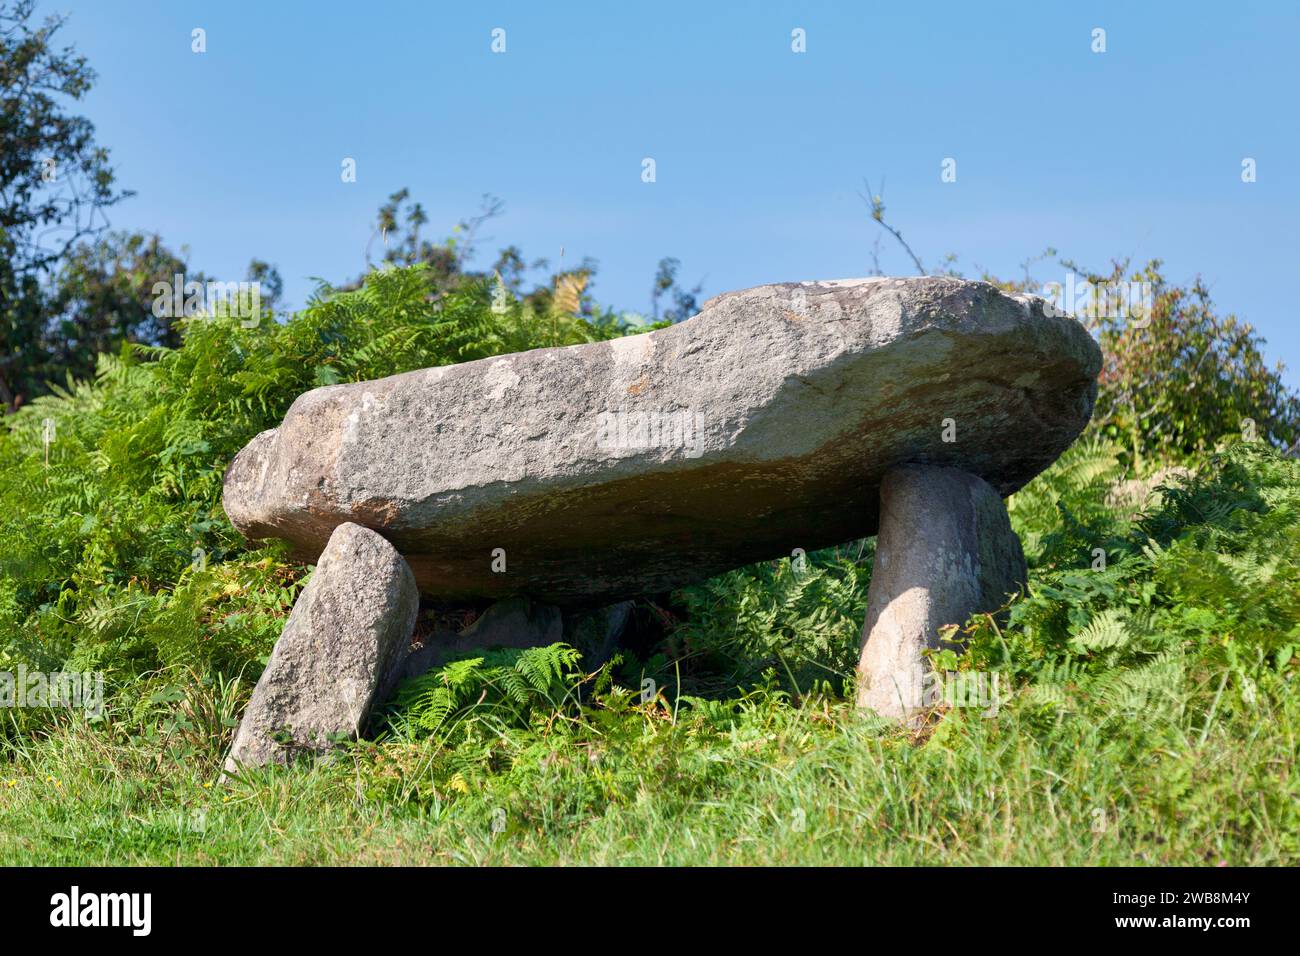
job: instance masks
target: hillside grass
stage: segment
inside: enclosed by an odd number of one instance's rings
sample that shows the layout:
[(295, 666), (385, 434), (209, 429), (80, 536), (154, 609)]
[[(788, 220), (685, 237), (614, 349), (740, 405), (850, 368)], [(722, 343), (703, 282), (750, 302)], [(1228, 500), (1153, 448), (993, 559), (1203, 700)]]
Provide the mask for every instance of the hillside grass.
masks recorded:
[(8, 756), (0, 817), (0, 863), (11, 864), (746, 864), (1294, 865), (1297, 851), (1296, 714), (1293, 696), (1263, 698), (1253, 718), (1215, 714), (1208, 727), (1156, 718), (1117, 738), (1086, 722), (1070, 721), (1046, 730), (1014, 708), (993, 720), (954, 715), (924, 742), (872, 725), (842, 703), (800, 708), (756, 694), (725, 730), (698, 713), (624, 719), (502, 741), (496, 757), (512, 767), (461, 788), (437, 785), (435, 748), (391, 742), (361, 749), (329, 766), (261, 774), (226, 793), (214, 784), (216, 756), (173, 754), (162, 748), (71, 727)]
[[(325, 296), (292, 322), (249, 330), (220, 317), (194, 323), (181, 350), (102, 361), (100, 377), (14, 415), (0, 446), (0, 668), (102, 669), (110, 688), (101, 717), (56, 710), (0, 709), (0, 864), (1110, 864), (1294, 865), (1299, 858), (1300, 464), (1258, 443), (1240, 443), (1191, 463), (1197, 475), (1170, 487), (1139, 512), (1106, 498), (1126, 473), (1123, 453), (1098, 438), (1083, 440), (1008, 503), (1030, 562), (1030, 592), (1013, 602), (1004, 625), (982, 614), (960, 628), (968, 653), (935, 655), (939, 670), (998, 678), (997, 706), (938, 706), (915, 732), (855, 712), (849, 694), (873, 552), (870, 540), (732, 571), (647, 608), (666, 623), (663, 640), (595, 669), (564, 645), (460, 660), (405, 685), (385, 710), (379, 734), (321, 763), (256, 771), (222, 785), (219, 766), (248, 693), (309, 569), (289, 564), (277, 547), (247, 549), (219, 510), (220, 475), (229, 457), (305, 388), (538, 345), (603, 338), (628, 331), (489, 309), (487, 290), (473, 288), (433, 305), (405, 270), (389, 271), (354, 293)], [(43, 419), (58, 423), (46, 465)]]

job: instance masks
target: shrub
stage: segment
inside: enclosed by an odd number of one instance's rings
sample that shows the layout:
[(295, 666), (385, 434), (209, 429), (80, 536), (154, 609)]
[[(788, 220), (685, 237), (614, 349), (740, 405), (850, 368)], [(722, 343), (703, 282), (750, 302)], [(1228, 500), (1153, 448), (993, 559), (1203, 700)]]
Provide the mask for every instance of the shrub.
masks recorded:
[(280, 324), (267, 315), (252, 329), (228, 313), (187, 319), (179, 348), (129, 346), (116, 356), (100, 356), (94, 382), (71, 382), (0, 422), (0, 668), (19, 661), (51, 670), (63, 664), (100, 668), (123, 678), (174, 664), (231, 674), (243, 671), (268, 652), (292, 605), (306, 569), (288, 562), (278, 547), (250, 548), (228, 523), (220, 503), (222, 476), (233, 455), (257, 433), (278, 423), (296, 396), (315, 386), (369, 379), (545, 345), (595, 341), (627, 333), (628, 327), (607, 315), (594, 322), (553, 310), (545, 314), (515, 300), (493, 302), (487, 283), (467, 281), (441, 297), (431, 297), (423, 266), (376, 270), (353, 292), (321, 288), (307, 309)]

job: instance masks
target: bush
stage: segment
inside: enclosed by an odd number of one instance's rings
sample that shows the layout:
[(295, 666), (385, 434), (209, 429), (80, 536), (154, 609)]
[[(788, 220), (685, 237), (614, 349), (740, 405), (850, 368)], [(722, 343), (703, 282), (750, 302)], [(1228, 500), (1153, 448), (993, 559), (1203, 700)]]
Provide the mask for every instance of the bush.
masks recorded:
[[(1284, 385), (1282, 363), (1270, 368), (1263, 355), (1264, 342), (1251, 325), (1232, 314), (1220, 314), (1199, 277), (1184, 286), (1167, 280), (1157, 259), (1131, 272), (1128, 261), (1116, 261), (1109, 273), (1094, 272), (1066, 259), (1059, 264), (1079, 276), (1079, 288), (1090, 285), (1103, 302), (1109, 293), (1112, 305), (1078, 317), (1097, 336), (1103, 355), (1098, 398), (1087, 434), (1115, 441), (1126, 464), (1141, 470), (1144, 459), (1203, 455), (1227, 441), (1260, 439), (1282, 449), (1295, 448), (1300, 440), (1300, 395)], [(1032, 278), (1009, 282), (987, 275), (983, 278), (1005, 289), (1061, 295)], [(1114, 300), (1138, 288), (1150, 294), (1137, 295), (1116, 309)]]
[[(1074, 523), (1062, 506), (1068, 532), (1056, 539), (1057, 561), (1038, 565), (1027, 597), (1012, 603), (1008, 627), (1000, 630), (990, 615), (976, 616), (965, 629), (970, 651), (959, 664), (962, 669), (998, 671), (1025, 690), (1024, 700), (1052, 711), (1094, 700), (1131, 714), (1168, 707), (1179, 713), (1209, 706), (1251, 711), (1256, 705), (1261, 681), (1284, 693), (1292, 693), (1300, 640), (1300, 461), (1286, 458), (1262, 443), (1240, 443), (1206, 461), (1195, 477), (1166, 487), (1158, 507), (1126, 526), (1117, 515), (1107, 522)], [(1096, 543), (1104, 546), (1104, 562), (1093, 555)]]
[(250, 548), (229, 524), (220, 503), (222, 475), (233, 455), (257, 433), (277, 424), (298, 394), (320, 385), (363, 380), (540, 346), (601, 340), (629, 331), (607, 315), (598, 323), (553, 310), (544, 314), (515, 300), (494, 304), (486, 282), (466, 282), (441, 297), (433, 297), (422, 266), (374, 271), (354, 292), (322, 288), (307, 309), (282, 324), (265, 315), (253, 329), (227, 313), (185, 320), (179, 349), (128, 346), (117, 356), (100, 356), (94, 382), (72, 382), (4, 419), (0, 433), (0, 669), (22, 662), (48, 670), (64, 666), (105, 670), (113, 681), (174, 665), (224, 673), (242, 672), (268, 653), (292, 605), (306, 569), (288, 562), (278, 547)]

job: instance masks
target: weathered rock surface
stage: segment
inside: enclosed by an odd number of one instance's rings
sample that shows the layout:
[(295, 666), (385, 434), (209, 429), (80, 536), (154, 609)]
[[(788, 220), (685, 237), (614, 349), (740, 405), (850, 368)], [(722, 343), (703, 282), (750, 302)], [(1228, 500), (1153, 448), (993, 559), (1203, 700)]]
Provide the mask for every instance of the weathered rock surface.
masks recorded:
[(886, 717), (908, 718), (924, 707), (927, 664), (921, 652), (943, 646), (938, 629), (949, 624), (963, 624), (972, 613), (995, 611), (1027, 581), (1025, 558), (998, 492), (984, 480), (956, 469), (927, 466), (902, 466), (887, 473), (880, 488), (881, 522), (869, 588), (859, 673), (858, 705)]
[[(352, 523), (342, 523), (333, 531), (311, 578), (298, 599), (247, 706), (226, 765), (227, 773), (239, 767), (286, 762), (294, 753), (327, 751), (339, 736), (356, 737), (364, 731), (372, 706), (393, 690), (413, 632), (418, 611), (418, 594), (412, 573), (403, 558), (379, 534)], [(284, 733), (292, 739), (281, 742), (276, 738)]]
[(1047, 316), (1039, 298), (1007, 295), (985, 283), (930, 277), (828, 281), (763, 286), (714, 298), (693, 318), (670, 328), (604, 343), (547, 349), (310, 391), (296, 400), (280, 427), (257, 436), (236, 458), (225, 477), (224, 503), (232, 522), (246, 537), (288, 539), (298, 559), (313, 561), (340, 522), (353, 522), (381, 531), (409, 561), (421, 590), (438, 598), (529, 596), (555, 605), (601, 605), (686, 584), (743, 564), (835, 544), (877, 531), (879, 482), (892, 467), (909, 462), (952, 466), (981, 477), (1003, 496), (1017, 489), (1053, 461), (1087, 423), (1094, 399), (1101, 354), (1088, 332), (1072, 318)]

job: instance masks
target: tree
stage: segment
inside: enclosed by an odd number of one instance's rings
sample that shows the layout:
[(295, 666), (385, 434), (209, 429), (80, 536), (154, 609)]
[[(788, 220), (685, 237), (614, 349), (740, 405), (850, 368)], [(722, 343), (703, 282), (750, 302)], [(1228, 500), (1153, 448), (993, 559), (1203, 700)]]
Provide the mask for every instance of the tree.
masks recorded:
[[(383, 241), (382, 263), (400, 266), (420, 265), (430, 300), (472, 286), (486, 286), (493, 296), (503, 296), (498, 308), (511, 301), (536, 320), (550, 324), (553, 344), (561, 344), (560, 326), (570, 319), (579, 319), (601, 335), (624, 331), (630, 322), (642, 327), (642, 317), (601, 306), (592, 295), (599, 262), (589, 255), (566, 268), (562, 248), (555, 272), (551, 272), (551, 260), (543, 258), (528, 260), (517, 245), (502, 247), (491, 267), (483, 271), (468, 267), (482, 239), (479, 233), (484, 224), (503, 213), (504, 203), (493, 195), (484, 193), (478, 213), (458, 221), (446, 240), (436, 244), (421, 236), (421, 229), (429, 222), (421, 203), (412, 200), (409, 189), (403, 188), (390, 195), (380, 207), (366, 249), (366, 262), (370, 266), (377, 241)], [(686, 319), (697, 312), (702, 283), (686, 289), (676, 281), (681, 262), (673, 257), (660, 260), (651, 294), (656, 320), (646, 327), (661, 327)], [(361, 288), (364, 277), (340, 286), (323, 288), (336, 292)], [(550, 272), (545, 281), (534, 281), (530, 290), (525, 288), (529, 273)], [(660, 320), (660, 301), (668, 303)]]
[(37, 351), (44, 356), (45, 366), (34, 369), (52, 379), (70, 374), (75, 378), (85, 378), (94, 373), (97, 354), (117, 351), (124, 342), (177, 347), (181, 340), (171, 317), (156, 317), (153, 307), (155, 282), (173, 284), (178, 273), (188, 281), (205, 282), (203, 274), (190, 272), (187, 262), (164, 246), (157, 235), (110, 233), (93, 243), (83, 243), (70, 250), (61, 263), (47, 296), (45, 317)]
[(1300, 396), (1285, 386), (1281, 362), (1270, 369), (1261, 352), (1265, 342), (1250, 325), (1232, 314), (1220, 315), (1199, 275), (1188, 285), (1172, 284), (1163, 276), (1159, 259), (1130, 274), (1127, 260), (1113, 263), (1109, 274), (1097, 274), (1065, 260), (1061, 264), (1097, 288), (1119, 288), (1135, 283), (1150, 290), (1150, 315), (1135, 316), (1106, 308), (1089, 323), (1096, 332), (1104, 355), (1094, 425), (1125, 444), (1135, 460), (1164, 451), (1188, 454), (1209, 450), (1226, 438), (1266, 441), (1280, 448), (1294, 448), (1300, 436)]
[(283, 280), (275, 266), (260, 259), (254, 258), (250, 262), (247, 272), (248, 281), (258, 283), (261, 305), (265, 308), (273, 311), (278, 303), (283, 292)]
[(550, 262), (544, 258), (535, 259), (530, 264), (524, 257), (522, 251), (518, 246), (511, 245), (500, 250), (496, 261), (490, 270), (494, 277), (498, 277), (505, 288), (517, 296), (523, 296), (523, 282), (527, 272), (547, 268)]
[(381, 239), (383, 246), (382, 262), (397, 265), (424, 264), (428, 266), (427, 275), (437, 287), (443, 288), (454, 283), (475, 251), (479, 230), (483, 224), (501, 214), (504, 207), (502, 201), (488, 193), (483, 196), (479, 213), (461, 220), (453, 229), (451, 237), (440, 243), (433, 243), (421, 237), (420, 231), (429, 221), (421, 203), (411, 201), (409, 189), (403, 188), (391, 195), (378, 211), (375, 227), (366, 246), (366, 263), (370, 265), (375, 241)]
[(52, 43), (66, 18), (51, 16), (38, 26), (32, 23), (34, 0), (0, 1), (0, 406), (9, 413), (43, 385), (40, 376), (51, 364), (43, 351), (45, 306), (42, 280), (50, 268), (80, 241), (107, 228), (103, 210), (130, 194), (116, 190), (107, 151), (94, 143), (94, 127), (85, 117), (68, 114), (65, 103), (82, 99), (93, 84), (95, 73), (69, 46), (57, 50)]
[(698, 312), (698, 296), (702, 293), (703, 283), (697, 283), (694, 287), (687, 289), (678, 284), (677, 277), (681, 263), (677, 258), (667, 257), (659, 262), (651, 292), (652, 314), (655, 321), (660, 321), (660, 300), (666, 298), (671, 305), (663, 313), (662, 320), (670, 324), (687, 319)]

